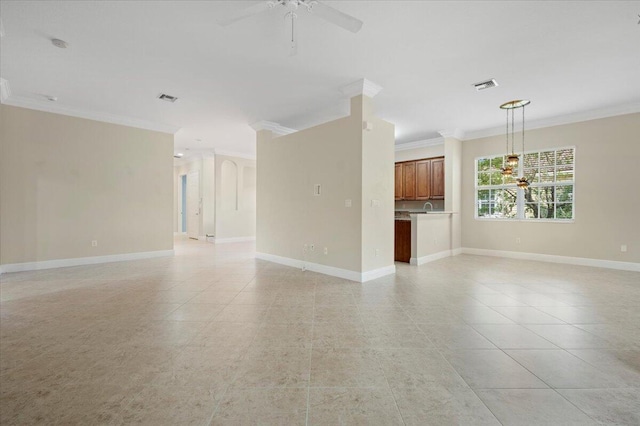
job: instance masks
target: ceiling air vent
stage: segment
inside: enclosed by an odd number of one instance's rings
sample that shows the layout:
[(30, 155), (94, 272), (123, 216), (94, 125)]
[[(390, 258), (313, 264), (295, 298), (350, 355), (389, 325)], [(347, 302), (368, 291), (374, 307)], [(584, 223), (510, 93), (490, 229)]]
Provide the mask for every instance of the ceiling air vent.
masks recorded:
[(476, 89), (478, 91), (487, 89), (492, 88), (498, 86), (498, 84), (496, 80), (495, 79), (491, 79), (491, 80), (480, 82), (473, 85)]
[(159, 99), (162, 100), (170, 102), (174, 102), (179, 98), (169, 95), (163, 93), (158, 96)]

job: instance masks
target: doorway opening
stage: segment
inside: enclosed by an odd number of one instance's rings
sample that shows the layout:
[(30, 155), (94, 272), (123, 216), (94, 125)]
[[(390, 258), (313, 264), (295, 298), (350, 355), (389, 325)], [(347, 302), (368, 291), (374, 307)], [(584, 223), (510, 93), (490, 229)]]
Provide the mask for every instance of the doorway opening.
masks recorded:
[(186, 198), (187, 186), (187, 178), (186, 174), (180, 176), (181, 180), (181, 189), (180, 212), (180, 233), (187, 233), (187, 227), (186, 208), (187, 202)]

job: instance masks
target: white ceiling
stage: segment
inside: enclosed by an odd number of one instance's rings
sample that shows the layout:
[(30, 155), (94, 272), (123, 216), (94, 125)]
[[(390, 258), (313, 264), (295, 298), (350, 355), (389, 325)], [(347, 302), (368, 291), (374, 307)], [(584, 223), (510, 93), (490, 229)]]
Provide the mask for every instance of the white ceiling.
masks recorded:
[[(297, 130), (347, 113), (347, 103), (338, 91), (342, 86), (364, 77), (384, 87), (375, 100), (378, 115), (396, 125), (397, 144), (436, 137), (438, 131), (458, 129), (468, 132), (503, 126), (504, 114), (497, 107), (505, 101), (522, 97), (533, 101), (527, 109), (528, 122), (598, 110), (640, 111), (640, 2), (480, 1), (325, 1), (330, 5), (365, 22), (361, 31), (355, 35), (303, 11), (299, 13), (299, 54), (288, 57), (283, 11), (256, 16), (223, 28), (215, 20), (257, 1), (1, 1), (0, 12), (5, 34), (1, 41), (0, 75), (9, 82), (13, 98), (47, 104), (42, 95), (58, 96), (56, 107), (124, 117), (178, 127), (176, 150), (219, 150), (251, 154), (255, 152), (255, 134), (248, 124), (265, 119)], [(471, 84), (490, 78), (498, 79), (499, 87), (477, 93)], [(155, 99), (162, 92), (179, 97), (174, 105)], [(53, 47), (50, 38), (61, 38), (69, 43), (67, 50)]]

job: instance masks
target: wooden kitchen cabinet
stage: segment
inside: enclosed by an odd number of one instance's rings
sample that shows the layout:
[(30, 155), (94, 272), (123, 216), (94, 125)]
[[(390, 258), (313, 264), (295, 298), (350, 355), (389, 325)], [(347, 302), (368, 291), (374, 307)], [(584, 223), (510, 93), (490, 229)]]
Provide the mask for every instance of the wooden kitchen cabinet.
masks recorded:
[(444, 199), (444, 157), (435, 157), (437, 158), (424, 159), (412, 161), (400, 162), (395, 164), (395, 200), (419, 200)]
[(415, 200), (416, 194), (416, 162), (406, 162), (402, 163), (403, 167), (403, 200)]
[(402, 200), (404, 195), (403, 188), (403, 168), (402, 163), (396, 163), (395, 166), (395, 200)]
[(431, 160), (420, 160), (416, 162), (416, 200), (426, 200), (430, 199), (431, 193), (432, 171), (432, 167)]
[(409, 263), (411, 256), (411, 220), (395, 220), (395, 244), (394, 257), (395, 261), (405, 262)]
[(444, 182), (445, 178), (444, 163), (444, 158), (431, 159), (431, 193), (430, 195), (431, 199), (444, 199), (445, 193)]

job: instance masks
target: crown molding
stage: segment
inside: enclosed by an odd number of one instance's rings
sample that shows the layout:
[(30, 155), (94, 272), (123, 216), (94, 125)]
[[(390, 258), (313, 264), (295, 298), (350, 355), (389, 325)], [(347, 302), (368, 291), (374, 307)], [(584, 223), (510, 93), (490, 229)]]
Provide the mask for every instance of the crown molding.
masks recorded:
[(236, 152), (214, 149), (214, 155), (218, 155), (232, 157), (240, 158), (250, 160), (256, 160), (256, 156), (248, 153)]
[(269, 121), (263, 120), (250, 124), (250, 127), (254, 129), (255, 131), (268, 130), (278, 135), (285, 135), (293, 133), (297, 131), (297, 130), (285, 127), (277, 123)]
[(434, 138), (405, 143), (395, 145), (395, 151), (402, 151), (421, 148), (440, 145), (444, 143), (444, 139), (445, 138), (441, 137)]
[(68, 107), (48, 101), (42, 101), (30, 98), (12, 95), (3, 101), (4, 104), (19, 107), (64, 115), (121, 125), (165, 133), (174, 134), (180, 129), (180, 127), (121, 116), (100, 112), (82, 110)]
[(342, 87), (340, 90), (342, 94), (349, 98), (360, 95), (364, 95), (372, 98), (376, 96), (382, 89), (382, 87), (364, 78)]
[[(592, 120), (640, 112), (640, 102), (626, 104), (592, 110), (573, 113), (559, 116), (536, 120), (527, 121), (526, 130), (531, 130)], [(467, 132), (464, 141), (499, 135), (504, 135), (505, 130), (504, 126), (492, 127), (494, 128), (483, 129)]]
[(459, 140), (463, 140), (465, 137), (465, 133), (462, 129), (454, 128), (456, 129), (448, 130), (442, 130), (437, 132), (444, 138), (454, 138)]
[(4, 104), (6, 101), (11, 95), (11, 91), (9, 86), (9, 82), (6, 79), (0, 78), (0, 103)]

